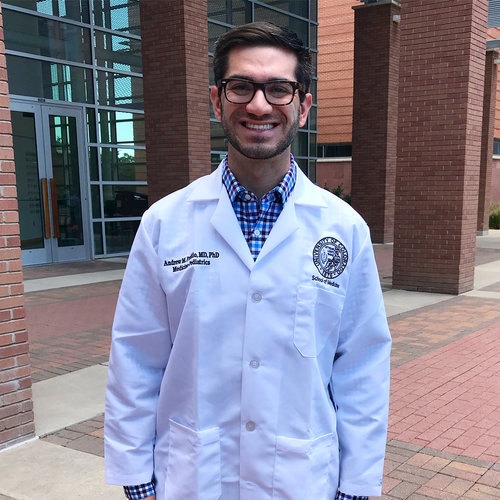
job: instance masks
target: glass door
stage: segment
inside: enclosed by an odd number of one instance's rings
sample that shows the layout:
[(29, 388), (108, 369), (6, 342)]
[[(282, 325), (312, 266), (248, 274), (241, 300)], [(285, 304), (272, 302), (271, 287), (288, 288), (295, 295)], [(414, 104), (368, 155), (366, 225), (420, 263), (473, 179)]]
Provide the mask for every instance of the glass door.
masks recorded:
[(22, 258), (24, 265), (82, 260), (90, 258), (89, 222), (87, 200), (87, 180), (85, 175), (83, 121), (82, 110), (38, 104), (11, 102), (11, 113), (19, 208)]

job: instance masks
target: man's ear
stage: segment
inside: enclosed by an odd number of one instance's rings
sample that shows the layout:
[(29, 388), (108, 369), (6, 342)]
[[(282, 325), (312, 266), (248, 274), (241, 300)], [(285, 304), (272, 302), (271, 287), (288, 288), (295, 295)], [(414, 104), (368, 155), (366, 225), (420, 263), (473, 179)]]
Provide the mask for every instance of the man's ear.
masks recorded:
[(222, 121), (222, 119), (221, 98), (219, 94), (219, 89), (214, 84), (211, 88), (210, 92), (210, 96), (214, 113), (216, 119), (220, 121)]
[(310, 109), (312, 105), (312, 94), (306, 92), (304, 100), (300, 103), (300, 108), (299, 125), (300, 127), (304, 126), (307, 120), (308, 114)]

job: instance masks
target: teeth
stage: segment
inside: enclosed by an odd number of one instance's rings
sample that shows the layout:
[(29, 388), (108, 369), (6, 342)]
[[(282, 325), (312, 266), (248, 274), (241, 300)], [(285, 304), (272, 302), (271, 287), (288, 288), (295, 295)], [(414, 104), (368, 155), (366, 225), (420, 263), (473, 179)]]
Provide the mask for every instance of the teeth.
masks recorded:
[(266, 130), (270, 129), (274, 127), (272, 124), (265, 124), (261, 125), (246, 123), (246, 127), (251, 129), (258, 130)]

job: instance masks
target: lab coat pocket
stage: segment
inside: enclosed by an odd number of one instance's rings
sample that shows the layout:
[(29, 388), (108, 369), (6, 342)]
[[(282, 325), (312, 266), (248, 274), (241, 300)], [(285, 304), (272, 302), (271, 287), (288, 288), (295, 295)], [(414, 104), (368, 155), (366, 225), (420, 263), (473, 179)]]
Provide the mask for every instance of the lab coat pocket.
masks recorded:
[(276, 454), (273, 487), (273, 500), (330, 500), (334, 498), (336, 481), (332, 481), (329, 474), (334, 438), (334, 434), (327, 434), (311, 440), (291, 438), (281, 436), (277, 436)]
[[(304, 357), (317, 357), (329, 339), (336, 343), (338, 334), (343, 303), (343, 296), (314, 286), (298, 286), (294, 332), (294, 345)], [(330, 338), (334, 333), (335, 337)]]
[(165, 500), (185, 499), (200, 500), (218, 500), (221, 495), (221, 473), (220, 450), (220, 439), (219, 428), (212, 428), (200, 431), (193, 430), (170, 419), (169, 448), (167, 466), (167, 474), (165, 488)]

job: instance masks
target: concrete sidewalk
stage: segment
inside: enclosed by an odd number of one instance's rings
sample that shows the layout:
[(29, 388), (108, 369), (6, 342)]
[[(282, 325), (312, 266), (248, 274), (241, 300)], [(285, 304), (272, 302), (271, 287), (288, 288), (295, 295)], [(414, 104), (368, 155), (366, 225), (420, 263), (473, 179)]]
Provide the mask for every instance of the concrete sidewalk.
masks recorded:
[[(391, 290), (392, 245), (374, 245), (393, 341), (391, 403), (388, 447), (383, 491), (385, 499), (500, 499), (500, 231), (491, 231), (488, 235), (477, 239), (475, 290), (460, 296), (453, 296)], [(0, 499), (28, 500), (96, 498), (113, 500), (123, 498), (121, 487), (104, 485), (103, 442), (103, 397), (112, 318), (126, 259), (108, 259), (91, 262), (37, 267), (24, 269), (27, 318), (32, 365), (36, 431), (40, 439), (0, 452)]]

